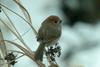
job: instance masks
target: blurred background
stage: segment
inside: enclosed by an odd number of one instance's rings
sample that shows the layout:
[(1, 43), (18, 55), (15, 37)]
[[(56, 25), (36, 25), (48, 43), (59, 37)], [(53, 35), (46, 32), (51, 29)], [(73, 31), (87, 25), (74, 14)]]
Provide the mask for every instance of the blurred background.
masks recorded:
[[(32, 19), (32, 24), (34, 28), (38, 31), (39, 28), (44, 19), (51, 15), (55, 15), (59, 16), (62, 20), (63, 21), (62, 26), (62, 36), (59, 42), (59, 46), (60, 45), (62, 49), (61, 52), (62, 54), (60, 58), (57, 58), (57, 62), (60, 66), (61, 67), (99, 67), (100, 65), (100, 56), (99, 58), (100, 52), (100, 31), (100, 0), (21, 0), (21, 2), (25, 7), (28, 11)], [(11, 12), (7, 10), (5, 10), (13, 21), (16, 27), (22, 36), (25, 41), (32, 50), (35, 51), (37, 48), (39, 44), (36, 40), (36, 37), (29, 26), (20, 18)], [(0, 3), (2, 3), (14, 11), (18, 13), (22, 16), (24, 17), (24, 16), (21, 11), (15, 3), (11, 0), (0, 0)], [(26, 66), (33, 67), (34, 64), (33, 61), (26, 57), (21, 57), (23, 58), (17, 59), (18, 63), (15, 64), (14, 67), (18, 67), (22, 66), (22, 67)], [(7, 39), (12, 41), (16, 41), (18, 42), (15, 36), (13, 36), (9, 30), (1, 23), (0, 22), (0, 27), (3, 33), (4, 39)], [(10, 25), (10, 24), (7, 19), (3, 12), (1, 10), (0, 17), (1, 18)], [(13, 46), (7, 46), (8, 49), (15, 49), (15, 47)], [(23, 33), (28, 32), (25, 34)], [(17, 50), (19, 49), (17, 48), (16, 48)], [(45, 63), (49, 64), (46, 62), (45, 62)]]

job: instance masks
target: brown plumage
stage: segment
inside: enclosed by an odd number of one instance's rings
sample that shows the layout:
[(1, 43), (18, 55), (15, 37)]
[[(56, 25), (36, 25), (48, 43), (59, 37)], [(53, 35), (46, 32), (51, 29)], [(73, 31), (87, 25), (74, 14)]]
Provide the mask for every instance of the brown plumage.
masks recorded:
[(37, 50), (36, 51), (35, 55), (35, 59), (38, 60), (42, 61), (43, 59), (43, 54), (45, 47), (45, 46), (49, 46), (55, 44), (56, 44), (59, 39), (61, 35), (61, 21), (59, 17), (57, 16), (52, 16), (54, 15), (50, 16), (45, 20), (43, 22), (41, 25), (41, 26), (38, 32), (37, 41), (41, 42), (40, 43), (40, 44)]

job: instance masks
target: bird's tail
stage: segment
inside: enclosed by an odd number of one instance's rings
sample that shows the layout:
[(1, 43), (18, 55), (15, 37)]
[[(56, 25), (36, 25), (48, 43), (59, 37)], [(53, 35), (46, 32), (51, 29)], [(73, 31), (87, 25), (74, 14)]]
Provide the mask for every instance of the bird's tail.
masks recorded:
[(43, 53), (45, 49), (45, 43), (40, 43), (39, 47), (38, 48), (35, 53), (35, 60), (38, 60), (43, 61)]

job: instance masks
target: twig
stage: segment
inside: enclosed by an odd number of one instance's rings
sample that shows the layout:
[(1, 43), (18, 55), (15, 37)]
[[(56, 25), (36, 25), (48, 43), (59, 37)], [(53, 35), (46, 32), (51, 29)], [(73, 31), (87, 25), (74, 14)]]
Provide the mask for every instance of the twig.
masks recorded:
[(26, 18), (27, 20), (28, 18), (28, 21), (32, 24), (31, 18), (29, 13), (25, 7), (20, 3), (20, 0), (13, 0), (20, 8), (21, 9), (23, 13)]
[[(0, 41), (0, 49), (2, 50), (3, 58), (7, 55), (7, 49), (5, 43), (6, 42), (2, 42), (2, 44)], [(4, 40), (3, 37), (1, 30), (0, 28), (0, 40)], [(12, 67), (9, 65), (8, 63), (8, 67)]]
[[(12, 21), (7, 14), (3, 9), (4, 8), (1, 8), (4, 13), (13, 27), (17, 33), (16, 36), (18, 33), (18, 37), (19, 39), (28, 50), (32, 51), (26, 44), (18, 31), (14, 25)], [(8, 26), (7, 25), (7, 27), (8, 27)]]
[[(32, 29), (29, 29), (21, 35), (22, 37), (26, 35), (26, 33), (27, 33)], [(11, 41), (13, 41), (17, 40), (17, 38), (16, 38)]]
[(15, 30), (18, 35), (18, 37), (21, 39), (19, 39), (27, 49), (31, 51), (31, 50), (26, 44), (18, 31), (11, 20), (10, 19), (6, 12), (3, 10), (3, 7), (2, 10), (8, 19)]
[(35, 35), (37, 36), (37, 32), (33, 26), (31, 25), (33, 24), (31, 24), (25, 19), (17, 13), (13, 11), (4, 5), (0, 3), (0, 5), (4, 7), (8, 10), (15, 14), (21, 18), (26, 22), (28, 23), (28, 24), (32, 29)]

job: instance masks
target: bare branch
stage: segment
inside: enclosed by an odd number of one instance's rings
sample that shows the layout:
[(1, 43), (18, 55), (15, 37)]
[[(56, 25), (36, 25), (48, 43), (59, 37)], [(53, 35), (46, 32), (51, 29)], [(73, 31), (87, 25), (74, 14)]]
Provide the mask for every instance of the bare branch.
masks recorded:
[(25, 7), (21, 4), (20, 0), (13, 0), (20, 8), (22, 11), (27, 20), (31, 23), (29, 24), (32, 24), (31, 18), (29, 13)]
[[(16, 35), (18, 34), (18, 38), (23, 44), (27, 49), (31, 51), (31, 50), (26, 44), (18, 31), (14, 25), (12, 21), (5, 11), (4, 11), (2, 7), (2, 10), (8, 19), (12, 26), (15, 30), (17, 34)], [(6, 24), (6, 26), (10, 28), (10, 27)], [(3, 24), (4, 24), (4, 23), (3, 22)], [(11, 30), (12, 29), (10, 29), (10, 30)]]
[(15, 14), (21, 18), (27, 23), (28, 23), (28, 24), (32, 29), (35, 35), (37, 36), (37, 32), (33, 26), (31, 25), (33, 24), (31, 24), (25, 19), (17, 13), (13, 11), (4, 5), (0, 3), (0, 5), (4, 7), (8, 10)]

